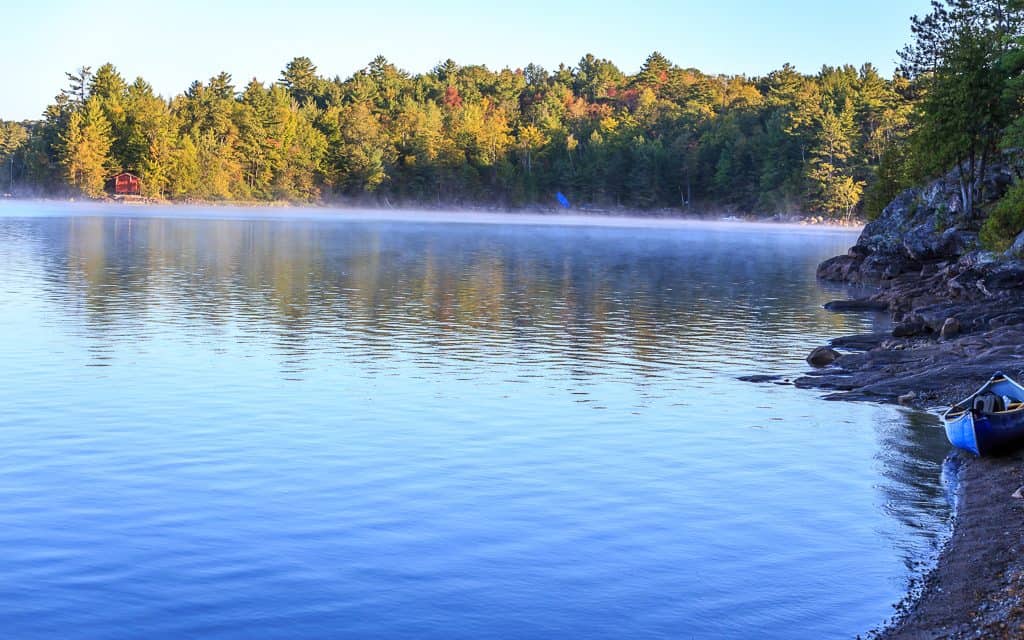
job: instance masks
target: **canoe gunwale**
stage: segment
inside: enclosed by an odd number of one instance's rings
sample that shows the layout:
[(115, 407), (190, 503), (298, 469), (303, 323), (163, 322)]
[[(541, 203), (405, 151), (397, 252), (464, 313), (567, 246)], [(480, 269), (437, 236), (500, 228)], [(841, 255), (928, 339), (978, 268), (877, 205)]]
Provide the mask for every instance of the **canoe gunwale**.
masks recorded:
[[(967, 450), (979, 455), (989, 455), (1013, 445), (1019, 446), (1024, 440), (1024, 386), (999, 371), (973, 394), (949, 408), (943, 415), (946, 434), (951, 444), (958, 448)], [(1004, 397), (1008, 401), (1005, 410), (988, 413), (976, 410), (972, 404), (975, 399), (987, 391)]]
[[(971, 401), (988, 390), (994, 385), (1003, 382), (1008, 382), (1019, 389), (1024, 398), (1024, 386), (1002, 373), (997, 373), (976, 391), (966, 398), (950, 407), (943, 415), (944, 422), (954, 422), (960, 419), (965, 415), (974, 412), (970, 405)], [(1003, 416), (1020, 412), (1024, 412), (1024, 401), (1020, 405), (1012, 409), (992, 413), (987, 415), (999, 415)]]

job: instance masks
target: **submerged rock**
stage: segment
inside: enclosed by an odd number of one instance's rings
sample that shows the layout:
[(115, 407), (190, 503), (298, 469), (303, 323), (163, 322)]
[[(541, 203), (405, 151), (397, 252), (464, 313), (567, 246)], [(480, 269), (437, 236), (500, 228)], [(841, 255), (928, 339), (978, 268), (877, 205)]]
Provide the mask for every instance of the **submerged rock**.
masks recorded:
[(856, 311), (884, 311), (888, 309), (888, 303), (869, 299), (852, 299), (850, 300), (841, 300), (831, 301), (823, 305), (824, 309), (835, 312)]
[(751, 375), (741, 376), (737, 379), (744, 382), (761, 383), (778, 382), (783, 380), (783, 376), (779, 375), (757, 374)]

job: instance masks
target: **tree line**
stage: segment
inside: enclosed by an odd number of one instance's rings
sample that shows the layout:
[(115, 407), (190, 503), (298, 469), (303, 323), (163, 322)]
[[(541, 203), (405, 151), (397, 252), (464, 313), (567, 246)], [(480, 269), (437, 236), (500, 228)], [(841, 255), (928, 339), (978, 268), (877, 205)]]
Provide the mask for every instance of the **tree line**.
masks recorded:
[(0, 158), (8, 167), (7, 183), (20, 193), (103, 196), (105, 179), (122, 170), (140, 175), (144, 194), (153, 198), (245, 201), (282, 200), (304, 202), (356, 199), (382, 203), (521, 206), (552, 203), (558, 191), (579, 204), (636, 208), (730, 209), (747, 212), (819, 212), (839, 217), (878, 208), (894, 187), (885, 180), (886, 156), (908, 136), (915, 86), (903, 74), (885, 79), (873, 65), (826, 67), (809, 76), (787, 65), (763, 77), (712, 75), (676, 65), (655, 51), (634, 76), (624, 73), (611, 61), (586, 54), (577, 64), (548, 71), (534, 64), (516, 70), (443, 62), (424, 74), (408, 74), (379, 56), (347, 79), (323, 77), (309, 58), (293, 58), (273, 84), (252, 80), (239, 88), (226, 72), (190, 86), (184, 93), (165, 100), (141, 77), (129, 83), (112, 64), (77, 69), (38, 122), (0, 123)]
[[(712, 75), (675, 65), (659, 52), (650, 54), (637, 74), (627, 75), (610, 61), (587, 54), (574, 66), (548, 71), (534, 64), (515, 70), (443, 62), (424, 74), (408, 74), (379, 56), (347, 79), (323, 77), (309, 58), (293, 58), (273, 84), (253, 80), (239, 89), (224, 72), (167, 100), (140, 78), (129, 84), (112, 65), (76, 70), (38, 122), (0, 122), (0, 188), (7, 183), (20, 193), (102, 196), (105, 178), (123, 169), (141, 176), (145, 195), (166, 199), (328, 201), (354, 199), (389, 204), (552, 204), (560, 191), (578, 204), (648, 209), (735, 210), (754, 213), (819, 212), (834, 216), (875, 215), (902, 190), (948, 174), (958, 185), (958, 208), (980, 227), (982, 240), (989, 248), (1005, 248), (1024, 227), (1024, 0), (933, 0), (930, 13), (911, 18), (913, 39), (900, 54), (901, 65), (890, 79), (871, 65), (823, 67), (815, 75), (801, 74), (789, 64), (762, 77)], [(991, 168), (1002, 167), (1012, 184), (993, 182)]]

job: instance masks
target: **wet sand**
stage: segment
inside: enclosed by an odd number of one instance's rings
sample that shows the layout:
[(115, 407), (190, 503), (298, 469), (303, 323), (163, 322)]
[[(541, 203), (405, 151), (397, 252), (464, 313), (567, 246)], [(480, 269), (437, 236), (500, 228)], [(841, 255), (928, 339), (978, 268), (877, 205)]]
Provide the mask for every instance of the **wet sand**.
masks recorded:
[(1020, 454), (1003, 458), (982, 459), (966, 454), (958, 454), (964, 461), (960, 469), (958, 499), (953, 534), (943, 550), (935, 568), (926, 578), (919, 598), (900, 604), (894, 623), (876, 636), (882, 640), (919, 640), (941, 638), (1024, 638), (1024, 526), (1024, 499), (1010, 497), (1024, 482), (1024, 459)]

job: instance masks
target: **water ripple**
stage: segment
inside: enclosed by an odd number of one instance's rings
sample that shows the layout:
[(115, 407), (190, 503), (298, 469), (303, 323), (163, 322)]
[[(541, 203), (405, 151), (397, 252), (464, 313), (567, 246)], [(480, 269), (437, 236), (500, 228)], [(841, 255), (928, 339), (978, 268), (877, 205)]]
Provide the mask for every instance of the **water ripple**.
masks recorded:
[(878, 317), (826, 314), (819, 305), (842, 292), (824, 291), (812, 279), (817, 260), (845, 249), (852, 235), (805, 230), (684, 225), (660, 227), (428, 224), (297, 214), (294, 221), (209, 212), (141, 217), (116, 209), (84, 209), (87, 215), (19, 203), (0, 214), (0, 540), (0, 628), (17, 638), (256, 637), (618, 638), (725, 637), (804, 638), (850, 637), (880, 622), (945, 534), (948, 507), (938, 472), (945, 449), (940, 430), (925, 416), (868, 406), (830, 404), (795, 388), (739, 384), (737, 374), (794, 371), (811, 345), (838, 333), (872, 330)]

